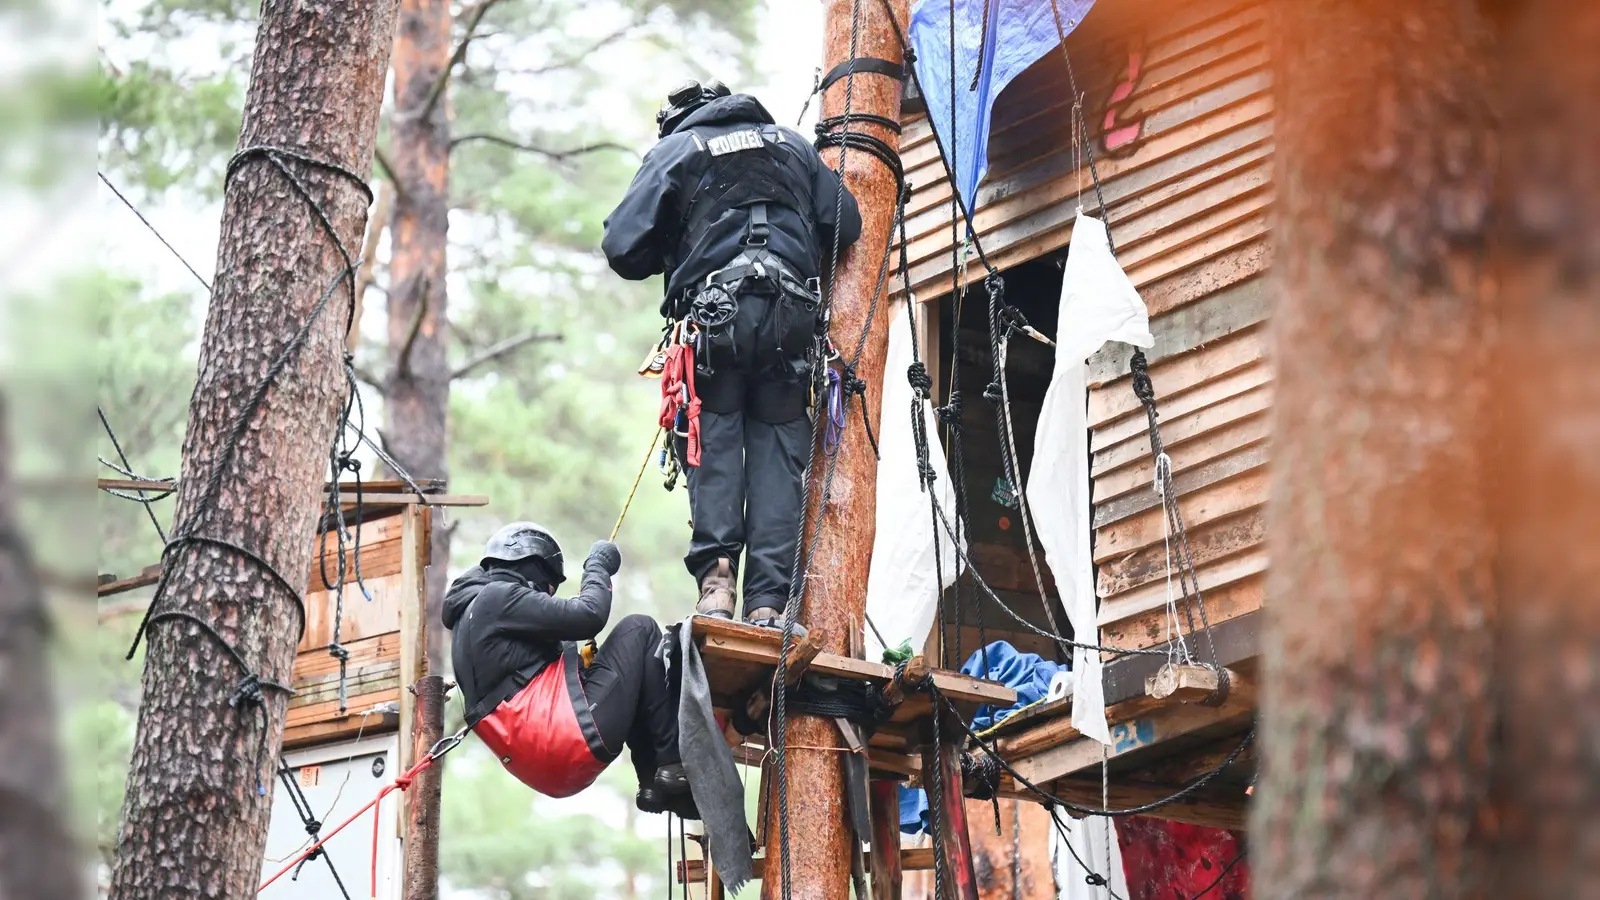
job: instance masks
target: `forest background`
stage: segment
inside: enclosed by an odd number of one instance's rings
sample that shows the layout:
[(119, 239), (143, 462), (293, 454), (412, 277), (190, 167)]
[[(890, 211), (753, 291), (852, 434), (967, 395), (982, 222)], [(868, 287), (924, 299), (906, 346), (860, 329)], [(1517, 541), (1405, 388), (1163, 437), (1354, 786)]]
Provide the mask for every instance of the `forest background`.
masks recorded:
[[(627, 283), (612, 275), (598, 251), (601, 226), (654, 137), (653, 114), (667, 90), (684, 78), (718, 77), (763, 99), (780, 123), (793, 124), (811, 87), (821, 50), (822, 6), (778, 0), (479, 0), (457, 9), (455, 43), (472, 34), (447, 86), (454, 135), (491, 135), (450, 148), (447, 356), (451, 367), (446, 448), (451, 492), (488, 495), (489, 507), (454, 511), (440, 524), (451, 532), (450, 574), (474, 563), (487, 534), (507, 519), (532, 518), (552, 527), (574, 559), (611, 528), (653, 431), (657, 389), (633, 371), (658, 334), (659, 282)], [(92, 312), (96, 397), (134, 470), (144, 476), (176, 475), (198, 344), (216, 250), (224, 168), (236, 145), (258, 6), (245, 0), (103, 0), (99, 8), (98, 71), (62, 79), (100, 111), (99, 169), (196, 270), (188, 272), (103, 182), (96, 187), (101, 252), (40, 293)], [(518, 900), (650, 895), (666, 887), (660, 848), (666, 822), (633, 812), (631, 767), (619, 764), (583, 797), (556, 802), (517, 788), (482, 749), (470, 743), (446, 768), (442, 857), (446, 895)], [(127, 594), (62, 631), (62, 693), (79, 699), (65, 710), (74, 794), (83, 832), (94, 835), (100, 863), (109, 868), (137, 709), (140, 660), (122, 661), (146, 595)], [(687, 503), (648, 472), (619, 540), (625, 558), (613, 620), (634, 611), (677, 620), (691, 609), (694, 585), (680, 563), (687, 536)], [(382, 430), (384, 368), (393, 353), (386, 307), (389, 253), (384, 234), (366, 297), (356, 357), (370, 429)], [(132, 573), (159, 559), (161, 543), (139, 505), (100, 495), (96, 561), (98, 572)], [(380, 155), (391, 149), (393, 95), (389, 95), (379, 139)], [(117, 452), (103, 432), (94, 445), (100, 457), (115, 461)], [(153, 507), (165, 528), (171, 502)], [(495, 347), (540, 335), (498, 355)], [(387, 176), (381, 162), (372, 174), (375, 186)]]

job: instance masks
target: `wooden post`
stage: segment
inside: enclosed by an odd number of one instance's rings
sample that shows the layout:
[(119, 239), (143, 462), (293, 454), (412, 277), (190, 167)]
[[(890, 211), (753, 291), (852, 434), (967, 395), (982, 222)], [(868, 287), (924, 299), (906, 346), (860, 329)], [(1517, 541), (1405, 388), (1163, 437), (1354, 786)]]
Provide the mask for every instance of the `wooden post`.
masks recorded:
[[(288, 694), (266, 686), (258, 706), (247, 674), (280, 685), (291, 681), (299, 627), (298, 590), (308, 583), (316, 523), (323, 509), (322, 483), (347, 390), (341, 365), (352, 286), (337, 279), (346, 262), (334, 244), (358, 253), (370, 199), (361, 184), (298, 156), (337, 166), (364, 178), (370, 169), (398, 0), (359, 3), (265, 0), (260, 8), (250, 88), (244, 103), (239, 148), (284, 148), (294, 155), (243, 157), (226, 186), (214, 280), (184, 444), (173, 539), (206, 538), (169, 549), (158, 610), (193, 617), (156, 619), (147, 633), (142, 696), (109, 895), (120, 900), (155, 897), (242, 898), (257, 893)], [(259, 407), (249, 400), (274, 372)], [(269, 564), (291, 587), (278, 584), (257, 559)]]
[[(923, 755), (924, 788), (930, 790), (939, 789), (942, 816), (934, 840), (941, 844), (949, 869), (946, 875), (950, 898), (941, 897), (934, 900), (979, 900), (967, 824), (960, 758), (960, 742), (943, 735), (934, 735), (924, 744)], [(934, 786), (932, 775), (936, 771), (939, 776), (939, 784)]]
[(870, 860), (871, 878), (871, 900), (902, 900), (902, 873), (900, 847), (898, 782), (884, 779), (873, 781), (870, 786), (870, 799), (872, 830), (872, 852)]
[[(403, 900), (438, 900), (438, 859), (443, 769), (435, 764), (419, 774), (405, 795), (405, 828)], [(410, 688), (415, 704), (411, 735), (412, 759), (421, 759), (443, 735), (446, 692), (442, 675), (428, 675)]]
[[(874, 530), (877, 461), (858, 419), (848, 427), (838, 455), (830, 460), (819, 451), (806, 512), (807, 532), (816, 520), (827, 466), (836, 466), (821, 533), (806, 535), (813, 560), (801, 620), (810, 628), (827, 630), (826, 652), (848, 654), (853, 626), (861, 621)], [(849, 825), (838, 809), (845, 790), (842, 754), (825, 749), (839, 747), (841, 736), (831, 719), (796, 714), (788, 725), (788, 743), (791, 748), (787, 758), (791, 896), (797, 900), (845, 900), (850, 889)], [(843, 179), (861, 208), (862, 237), (842, 253), (831, 288), (832, 339), (849, 361), (864, 330), (867, 336), (855, 373), (868, 384), (864, 407), (876, 430), (884, 377), (905, 377), (903, 373), (885, 374), (888, 304), (878, 303), (872, 321), (868, 321), (878, 274), (888, 247), (899, 186), (883, 162), (856, 146), (843, 155)], [(890, 12), (906, 27), (907, 0), (853, 4), (850, 0), (829, 0), (827, 5), (824, 70), (847, 60), (852, 42), (852, 6), (859, 6), (859, 29), (855, 40), (857, 56), (901, 62), (902, 52)], [(853, 77), (851, 112), (898, 119), (902, 86), (898, 78), (860, 72)], [(763, 882), (762, 898), (781, 897), (779, 806), (773, 802), (766, 834), (773, 871)], [(843, 114), (849, 79), (841, 79), (823, 93), (823, 116)], [(900, 135), (871, 122), (852, 122), (851, 129), (870, 133), (897, 149)], [(842, 152), (831, 148), (823, 156), (838, 167)]]

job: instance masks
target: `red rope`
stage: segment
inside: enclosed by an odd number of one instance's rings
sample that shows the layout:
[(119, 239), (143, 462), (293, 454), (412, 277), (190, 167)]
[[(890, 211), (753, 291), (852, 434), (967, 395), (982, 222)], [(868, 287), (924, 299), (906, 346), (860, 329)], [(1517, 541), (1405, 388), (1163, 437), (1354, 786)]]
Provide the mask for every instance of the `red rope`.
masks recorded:
[(662, 400), (658, 422), (661, 426), (676, 434), (677, 413), (681, 410), (685, 413), (687, 429), (680, 435), (686, 438), (685, 464), (694, 468), (700, 464), (700, 422), (701, 402), (695, 390), (695, 367), (693, 346), (685, 343), (675, 343), (668, 351), (662, 381)]
[[(376, 808), (387, 795), (397, 790), (403, 791), (409, 788), (417, 775), (432, 765), (436, 758), (431, 752), (409, 770), (381, 789), (375, 798), (329, 832), (312, 846), (304, 851), (259, 886), (258, 893), (264, 890), (317, 851), (337, 834), (367, 812)], [(371, 869), (372, 896), (377, 897), (377, 862), (379, 835), (379, 818), (374, 814), (374, 830)]]

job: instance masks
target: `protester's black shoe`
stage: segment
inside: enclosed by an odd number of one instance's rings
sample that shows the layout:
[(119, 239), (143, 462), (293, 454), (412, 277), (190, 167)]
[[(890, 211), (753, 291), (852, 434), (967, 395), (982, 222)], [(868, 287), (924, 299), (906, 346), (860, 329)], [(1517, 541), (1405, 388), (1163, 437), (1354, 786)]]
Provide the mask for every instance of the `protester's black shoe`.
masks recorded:
[(668, 811), (669, 798), (664, 792), (653, 787), (641, 787), (637, 793), (636, 798), (636, 807), (642, 812), (655, 814)]
[(653, 786), (655, 791), (668, 795), (676, 795), (687, 794), (690, 790), (690, 784), (684, 767), (680, 764), (667, 764), (659, 767), (654, 775)]

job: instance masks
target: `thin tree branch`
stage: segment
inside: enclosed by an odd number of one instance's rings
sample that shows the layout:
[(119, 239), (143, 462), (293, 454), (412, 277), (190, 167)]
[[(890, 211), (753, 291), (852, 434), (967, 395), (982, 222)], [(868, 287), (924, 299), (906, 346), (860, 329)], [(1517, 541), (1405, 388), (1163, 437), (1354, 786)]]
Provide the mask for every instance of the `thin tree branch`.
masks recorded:
[(451, 380), (460, 379), (483, 365), (500, 358), (530, 343), (543, 342), (564, 342), (564, 335), (557, 333), (531, 331), (507, 339), (494, 344), (473, 356), (451, 373)]
[(397, 371), (400, 377), (408, 379), (411, 375), (410, 358), (413, 348), (429, 309), (430, 304), (431, 286), (427, 277), (420, 277), (418, 287), (420, 294), (417, 311), (409, 328), (409, 332), (397, 359)]
[(402, 183), (398, 177), (394, 167), (381, 147), (374, 147), (374, 159), (378, 166), (382, 168), (388, 181), (393, 187), (396, 199), (402, 203), (408, 202), (408, 196)]
[(437, 77), (423, 103), (418, 109), (397, 112), (397, 118), (408, 120), (424, 120), (430, 116), (443, 95), (455, 67), (464, 60), (469, 46), (479, 36), (475, 33), (486, 13), (501, 0), (481, 0), (475, 6), (463, 11), (462, 15), (468, 19), (464, 35), (453, 51), (450, 58)]
[(587, 57), (609, 45), (627, 36), (638, 28), (643, 23), (634, 20), (595, 41), (580, 52), (541, 66), (524, 69), (502, 69), (501, 71), (511, 74), (534, 76), (548, 74), (573, 68), (584, 62)]
[(347, 336), (347, 350), (353, 353), (359, 341), (361, 320), (364, 307), (364, 296), (366, 288), (373, 283), (377, 252), (381, 236), (387, 225), (394, 193), (393, 182), (387, 180), (379, 183), (377, 193), (362, 249), (362, 258), (357, 279), (357, 286), (353, 302), (352, 320), (353, 326)]
[(534, 153), (555, 162), (562, 162), (576, 156), (603, 150), (617, 150), (637, 156), (637, 152), (633, 148), (611, 141), (597, 142), (563, 150), (555, 150), (518, 142), (512, 139), (487, 133), (472, 133), (453, 138), (449, 144), (452, 150), (458, 145), (474, 141), (484, 141), (524, 152)]

